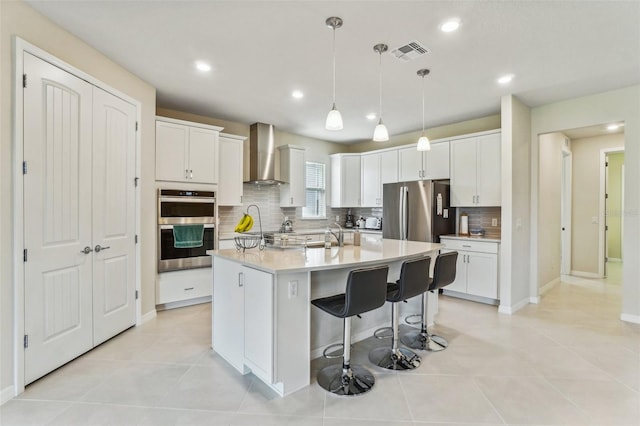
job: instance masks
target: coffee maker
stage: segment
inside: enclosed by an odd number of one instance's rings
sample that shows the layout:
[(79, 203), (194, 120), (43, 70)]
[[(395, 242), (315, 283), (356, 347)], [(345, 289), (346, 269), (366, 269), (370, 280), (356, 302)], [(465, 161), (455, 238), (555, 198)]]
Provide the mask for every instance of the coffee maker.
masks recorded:
[(349, 209), (346, 217), (345, 228), (353, 228), (354, 226), (354, 218), (351, 212), (351, 209)]

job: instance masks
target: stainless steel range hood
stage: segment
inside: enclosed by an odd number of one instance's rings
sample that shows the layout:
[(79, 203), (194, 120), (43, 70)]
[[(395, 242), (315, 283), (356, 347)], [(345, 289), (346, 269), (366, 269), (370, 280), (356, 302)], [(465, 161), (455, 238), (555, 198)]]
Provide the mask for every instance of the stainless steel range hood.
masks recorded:
[(249, 172), (249, 180), (244, 183), (270, 185), (283, 183), (275, 179), (275, 143), (274, 126), (270, 124), (259, 123), (255, 123), (250, 126), (249, 154), (250, 158)]

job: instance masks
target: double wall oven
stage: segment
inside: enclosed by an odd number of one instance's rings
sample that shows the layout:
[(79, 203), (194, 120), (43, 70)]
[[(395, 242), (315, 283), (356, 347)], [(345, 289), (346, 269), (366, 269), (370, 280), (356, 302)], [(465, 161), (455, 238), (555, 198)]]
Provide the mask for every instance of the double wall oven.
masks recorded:
[[(206, 250), (213, 250), (215, 246), (215, 233), (216, 211), (215, 192), (209, 191), (193, 191), (166, 189), (158, 189), (158, 272), (163, 272), (212, 266), (211, 257), (206, 254)], [(173, 229), (177, 225), (191, 225), (200, 223), (204, 228), (202, 246), (191, 248), (176, 248)]]

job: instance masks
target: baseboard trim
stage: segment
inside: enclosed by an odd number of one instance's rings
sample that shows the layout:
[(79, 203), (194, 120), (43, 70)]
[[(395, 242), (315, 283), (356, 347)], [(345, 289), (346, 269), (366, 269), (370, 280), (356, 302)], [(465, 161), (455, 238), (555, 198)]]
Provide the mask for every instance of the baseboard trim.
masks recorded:
[(553, 280), (542, 286), (539, 290), (539, 296), (537, 297), (541, 296), (549, 291), (559, 284), (560, 284), (561, 280), (561, 277), (558, 277)]
[(620, 317), (621, 320), (627, 322), (633, 323), (636, 324), (640, 324), (640, 317), (639, 315), (635, 315), (627, 314), (622, 313)]
[(12, 386), (8, 386), (10, 387), (7, 387), (1, 391), (0, 392), (0, 406), (4, 404), (10, 400), (13, 399), (14, 395), (14, 387)]
[(605, 278), (597, 273), (588, 272), (572, 270), (569, 274), (577, 277), (588, 278)]
[(511, 306), (502, 305), (499, 305), (498, 312), (501, 313), (511, 315), (530, 303), (530, 299), (524, 299)]
[(144, 314), (141, 319), (141, 324), (145, 324), (144, 323), (153, 319), (157, 316), (157, 311), (154, 309)]
[(609, 258), (608, 257), (607, 262), (622, 263), (623, 259), (619, 258)]
[(174, 302), (169, 302), (162, 304), (156, 304), (156, 311), (161, 311), (165, 310), (185, 307), (194, 305), (199, 304), (210, 303), (212, 300), (212, 296), (204, 296), (196, 298), (183, 300)]

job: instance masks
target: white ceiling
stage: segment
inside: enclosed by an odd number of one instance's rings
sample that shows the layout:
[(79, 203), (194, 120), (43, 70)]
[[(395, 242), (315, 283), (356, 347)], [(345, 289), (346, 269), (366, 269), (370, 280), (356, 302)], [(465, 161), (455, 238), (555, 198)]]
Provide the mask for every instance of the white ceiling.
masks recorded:
[[(27, 0), (34, 8), (157, 88), (157, 106), (245, 123), (266, 122), (288, 132), (335, 142), (355, 142), (371, 139), (376, 122), (365, 119), (365, 115), (378, 110), (378, 54), (371, 48), (382, 41), (392, 50), (415, 39), (428, 47), (432, 52), (404, 63), (389, 52), (383, 55), (383, 119), (392, 135), (421, 129), (421, 82), (415, 71), (428, 67), (432, 73), (425, 78), (426, 128), (499, 113), (501, 95), (513, 93), (531, 107), (583, 95), (640, 84), (640, 1), (222, 1), (85, 1)], [(324, 122), (331, 105), (332, 31), (323, 24), (329, 16), (341, 16), (345, 25), (336, 31), (337, 105), (344, 118), (344, 130), (336, 132), (324, 130)], [(441, 21), (453, 17), (462, 20), (459, 31), (446, 34), (437, 29)], [(496, 78), (503, 73), (515, 73), (515, 79), (507, 88), (496, 85)], [(193, 69), (195, 60), (209, 61), (214, 69), (205, 75)], [(297, 101), (290, 96), (294, 89), (302, 90), (306, 97)]]

